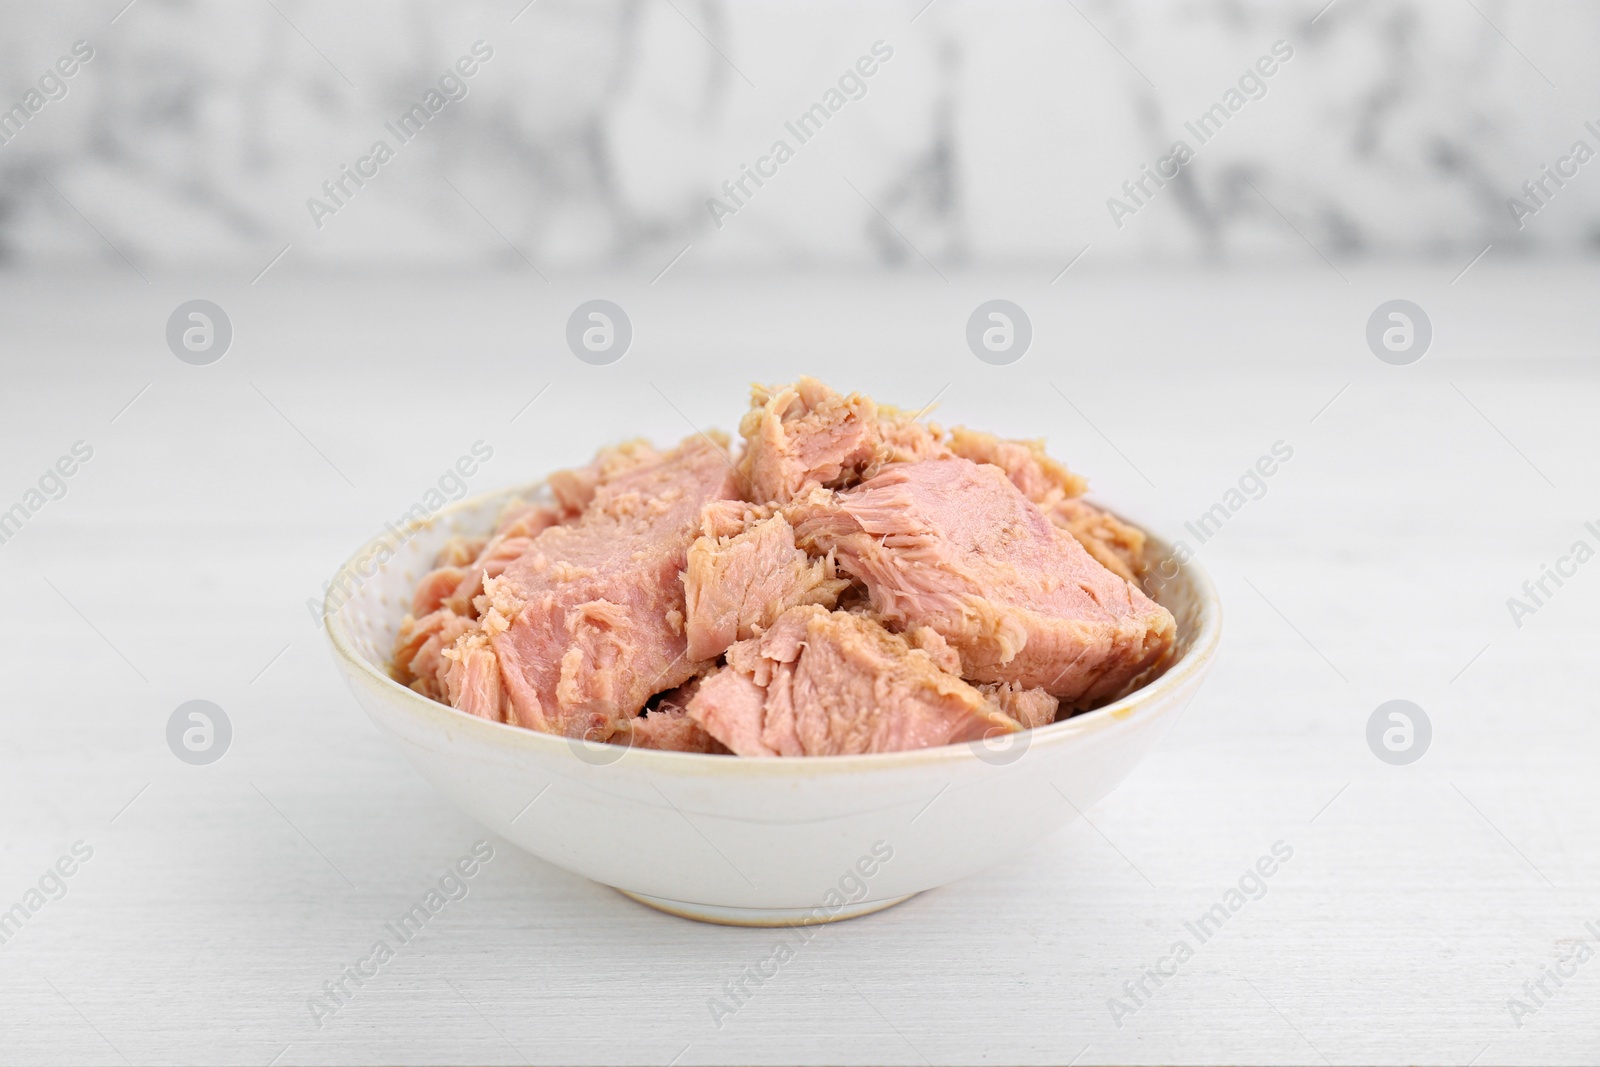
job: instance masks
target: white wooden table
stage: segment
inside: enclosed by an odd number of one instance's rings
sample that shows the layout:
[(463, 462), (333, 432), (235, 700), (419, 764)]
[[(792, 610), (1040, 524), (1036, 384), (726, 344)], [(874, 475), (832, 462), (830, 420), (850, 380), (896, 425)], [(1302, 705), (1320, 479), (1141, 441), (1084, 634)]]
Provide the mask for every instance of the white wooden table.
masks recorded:
[[(708, 277), (539, 279), (467, 276), (350, 280), (275, 272), (264, 279), (6, 278), (0, 286), (0, 508), (8, 507), (79, 439), (94, 455), (1, 550), (0, 909), (21, 901), (80, 840), (93, 855), (0, 946), (0, 1062), (43, 1063), (1593, 1063), (1600, 1059), (1600, 962), (1587, 961), (1520, 1020), (1507, 1004), (1600, 922), (1598, 563), (1586, 564), (1518, 628), (1505, 604), (1600, 519), (1594, 464), (1599, 271), (1587, 265), (1520, 267), (1488, 257), (1452, 287), (1450, 264), (1337, 276), (1323, 265), (1198, 276), (1148, 271), (1096, 274), (1087, 262), (1050, 287), (1059, 265), (1003, 277)], [(305, 603), (357, 541), (398, 515), (479, 438), (496, 450), (472, 486), (482, 490), (582, 460), (602, 441), (735, 426), (748, 382), (810, 373), (912, 407), (940, 395), (940, 419), (1049, 439), (1103, 499), (1178, 537), (1279, 440), (1294, 456), (1199, 552), (1227, 601), (1225, 646), (1213, 676), (1157, 754), (1084, 819), (1002, 867), (872, 917), (828, 928), (718, 1028), (707, 1001), (772, 946), (773, 934), (673, 920), (501, 844), (469, 889), (319, 1028), (306, 1005), (481, 836), (389, 748), (343, 689)], [(596, 295), (627, 307), (637, 333), (627, 357), (609, 368), (581, 365), (560, 340), (570, 309)], [(180, 364), (163, 342), (168, 312), (198, 295), (223, 304), (236, 330), (231, 352), (207, 368)], [(966, 315), (994, 295), (1030, 310), (1035, 347), (1011, 367), (984, 366), (964, 346)], [(1366, 350), (1367, 315), (1393, 296), (1423, 304), (1437, 335), (1420, 363), (1388, 367)], [(1380, 763), (1364, 740), (1370, 713), (1392, 697), (1419, 703), (1434, 726), (1428, 754), (1408, 767)], [(234, 727), (228, 754), (208, 767), (180, 763), (164, 739), (168, 716), (191, 698), (217, 702)], [(1280, 840), (1293, 857), (1204, 945), (1186, 929)], [(1123, 1019), (1108, 1006), (1182, 938), (1195, 953)]]

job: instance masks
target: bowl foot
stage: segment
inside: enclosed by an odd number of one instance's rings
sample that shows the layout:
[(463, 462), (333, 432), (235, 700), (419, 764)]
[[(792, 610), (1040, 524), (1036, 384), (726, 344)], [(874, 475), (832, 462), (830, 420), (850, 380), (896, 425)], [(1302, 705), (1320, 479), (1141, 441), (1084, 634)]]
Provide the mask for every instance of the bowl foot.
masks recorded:
[(823, 908), (750, 908), (728, 907), (679, 901), (618, 889), (619, 893), (654, 909), (680, 917), (715, 924), (749, 927), (786, 927), (821, 924), (864, 916), (889, 908), (913, 897), (915, 893), (881, 900), (863, 901), (847, 905), (832, 914)]

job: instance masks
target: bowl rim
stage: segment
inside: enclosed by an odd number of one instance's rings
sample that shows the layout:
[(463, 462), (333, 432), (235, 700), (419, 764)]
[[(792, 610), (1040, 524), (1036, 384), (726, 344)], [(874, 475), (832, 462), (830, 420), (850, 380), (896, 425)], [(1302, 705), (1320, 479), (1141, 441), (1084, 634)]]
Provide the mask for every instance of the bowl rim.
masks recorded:
[[(1154, 680), (1110, 704), (1029, 731), (1028, 745), (1060, 745), (1072, 738), (1116, 728), (1184, 689), (1191, 681), (1198, 682), (1213, 661), (1220, 642), (1222, 618), (1221, 601), (1207, 572), (1191, 552), (1170, 581), (1184, 578), (1195, 592), (1199, 628), (1185, 653)], [(572, 757), (580, 746), (592, 751), (600, 745), (477, 717), (431, 699), (401, 684), (355, 650), (341, 614), (354, 597), (346, 597), (335, 607), (325, 595), (322, 612), (324, 630), (336, 657), (352, 682), (357, 676), (377, 686), (378, 693), (410, 717), (442, 732), (467, 731), (481, 741), (511, 751)], [(786, 758), (741, 758), (718, 754), (691, 753), (626, 746), (625, 755), (599, 769), (613, 769), (625, 763), (664, 772), (779, 777), (825, 773), (852, 773), (962, 763), (977, 759), (966, 743), (897, 752)], [(547, 484), (541, 480), (490, 490), (447, 503), (425, 519), (408, 521), (400, 530), (407, 542), (457, 513), (539, 493)], [(360, 574), (356, 561), (371, 558), (380, 543), (391, 544), (393, 528), (369, 538), (339, 565), (328, 588), (335, 588), (342, 573)], [(1147, 524), (1135, 523), (1153, 545), (1171, 555), (1172, 543), (1152, 532)], [(378, 572), (392, 561), (377, 564)]]

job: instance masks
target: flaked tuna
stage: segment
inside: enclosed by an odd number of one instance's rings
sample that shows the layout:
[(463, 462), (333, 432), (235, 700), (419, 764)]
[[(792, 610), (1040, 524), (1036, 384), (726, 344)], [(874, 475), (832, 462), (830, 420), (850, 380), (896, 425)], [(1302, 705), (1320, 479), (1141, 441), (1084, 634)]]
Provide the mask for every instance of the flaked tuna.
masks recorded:
[(1146, 536), (1142, 531), (1106, 512), (1080, 499), (1065, 499), (1056, 503), (1047, 513), (1053, 522), (1070, 533), (1096, 561), (1120, 577), (1132, 582), (1138, 582), (1143, 578)]
[(996, 704), (998, 709), (1027, 729), (1040, 727), (1054, 721), (1059, 705), (1058, 699), (1042, 688), (1025, 689), (1013, 683), (981, 683), (977, 688)]
[(435, 556), (434, 564), (436, 568), (451, 566), (465, 566), (477, 558), (491, 538), (475, 537), (451, 536)]
[(462, 637), (453, 647), (441, 653), (446, 663), (443, 674), (446, 701), (454, 707), (469, 714), (495, 721), (505, 721), (507, 717), (507, 695), (501, 677), (498, 659), (489, 645), (487, 635), (479, 628)]
[(951, 453), (976, 463), (987, 463), (1000, 467), (1016, 487), (1031, 501), (1045, 509), (1062, 499), (1081, 496), (1088, 486), (1085, 480), (1045, 453), (1043, 442), (1038, 440), (1006, 440), (991, 434), (956, 426), (951, 432), (948, 447)]
[(686, 707), (699, 687), (700, 680), (696, 678), (655, 698), (645, 713), (624, 722), (612, 739), (613, 743), (660, 750), (713, 754), (727, 754), (729, 750), (704, 730), (702, 726), (687, 714)]
[(802, 378), (794, 385), (770, 389), (756, 387), (752, 394), (752, 408), (741, 421), (740, 432), (746, 443), (739, 468), (746, 481), (746, 498), (758, 502), (786, 502), (809, 486), (839, 484), (872, 461), (879, 441), (876, 404), (858, 392), (842, 397), (816, 379)]
[(892, 630), (924, 625), (936, 630), (960, 656), (963, 677), (979, 682), (1012, 682), (1024, 688), (1043, 688), (1073, 709), (1112, 697), (1161, 660), (1172, 644), (1175, 626), (1170, 613), (1098, 563), (1067, 532), (1057, 529), (996, 466), (956, 458), (893, 466), (874, 479), (840, 493), (816, 488), (786, 508), (801, 547), (813, 553), (834, 552), (841, 569), (866, 584), (873, 610)]
[(936, 665), (928, 654), (864, 616), (809, 605), (790, 608), (762, 635), (736, 644), (728, 650), (726, 668), (704, 679), (688, 705), (687, 714), (738, 756), (834, 755), (900, 751), (974, 740), (1022, 729), (978, 689)]
[(402, 621), (391, 671), (398, 680), (433, 698), (460, 706), (450, 692), (443, 654), (467, 634), (482, 630), (473, 624), (480, 614), (475, 602), (484, 589), (484, 580), (496, 577), (531, 544), (533, 536), (562, 519), (559, 510), (516, 500), (503, 511), (491, 538), (450, 537), (436, 555), (433, 569), (420, 580), (413, 598), (411, 613)]
[(600, 486), (634, 468), (659, 462), (662, 457), (649, 443), (641, 439), (637, 439), (602, 449), (592, 461), (584, 467), (556, 472), (548, 477), (547, 483), (561, 510), (568, 517), (575, 517), (588, 506)]
[(852, 485), (894, 463), (915, 462), (948, 454), (938, 432), (922, 425), (910, 414), (879, 405), (858, 392), (843, 397), (816, 379), (803, 377), (791, 386), (754, 388), (751, 408), (741, 420), (740, 431), (746, 445), (740, 463), (745, 499), (760, 503), (786, 503), (813, 486), (836, 488)]
[(468, 567), (456, 565), (437, 566), (422, 578), (414, 593), (411, 609), (411, 617), (419, 619), (439, 609), (452, 595), (470, 573)]
[(403, 684), (472, 715), (547, 732), (670, 751), (794, 756), (899, 751), (1036, 728), (1129, 691), (1162, 666), (1175, 638), (1173, 616), (1138, 590), (1145, 535), (1082, 499), (1084, 480), (1044, 453), (1042, 445), (959, 428), (948, 434), (917, 416), (804, 378), (789, 386), (756, 389), (740, 428), (746, 446), (735, 464), (722, 442), (696, 436), (666, 454), (639, 440), (604, 450), (589, 465), (549, 477), (551, 504), (512, 501), (489, 537), (450, 539), (419, 584), (395, 645), (392, 673)]
[[(959, 675), (961, 668), (960, 656), (948, 643), (939, 632), (928, 626), (917, 625), (903, 633), (910, 647), (925, 651), (936, 665), (953, 674)], [(870, 599), (867, 599), (864, 607), (856, 607), (857, 613), (870, 615)]]
[[(443, 603), (458, 614), (476, 618), (475, 600), (483, 592), (486, 581), (500, 576), (507, 567), (531, 547), (535, 538), (531, 536), (514, 536), (496, 535), (486, 546), (477, 559), (465, 569), (461, 579)], [(554, 524), (549, 522), (542, 529)]]
[(1001, 468), (1016, 487), (1058, 526), (1068, 531), (1099, 564), (1126, 580), (1138, 582), (1143, 572), (1144, 533), (1080, 499), (1087, 487), (1085, 480), (1045, 453), (1042, 441), (1005, 440), (990, 434), (958, 427), (952, 431), (949, 443), (951, 453), (975, 462), (992, 464)]
[[(697, 660), (713, 659), (736, 641), (749, 638), (794, 605), (815, 604), (832, 607), (850, 581), (837, 577), (831, 556), (811, 557), (796, 547), (793, 529), (781, 514), (757, 519), (733, 533), (698, 538), (688, 550), (684, 577), (688, 657)], [(718, 532), (733, 529), (724, 509), (713, 503), (702, 524)]]
[(418, 618), (408, 615), (401, 623), (392, 664), (392, 673), (396, 680), (433, 699), (448, 702), (445, 675), (448, 664), (442, 652), (453, 647), (462, 636), (477, 629), (476, 620), (460, 616), (447, 608), (440, 608)]
[(684, 592), (680, 576), (705, 503), (735, 496), (735, 479), (727, 455), (697, 435), (669, 454), (632, 465), (596, 485), (584, 510), (572, 523), (546, 528), (496, 581), (499, 590), (519, 605), (506, 630), (489, 637), (508, 696), (508, 720), (536, 730), (599, 740), (608, 739), (621, 722), (636, 715), (652, 694), (682, 683), (706, 666), (689, 656), (684, 630)]
[(935, 424), (923, 424), (916, 413), (908, 412), (886, 405), (878, 405), (878, 439), (873, 458), (860, 472), (857, 481), (871, 479), (892, 464), (921, 462), (953, 455), (944, 441), (943, 431)]

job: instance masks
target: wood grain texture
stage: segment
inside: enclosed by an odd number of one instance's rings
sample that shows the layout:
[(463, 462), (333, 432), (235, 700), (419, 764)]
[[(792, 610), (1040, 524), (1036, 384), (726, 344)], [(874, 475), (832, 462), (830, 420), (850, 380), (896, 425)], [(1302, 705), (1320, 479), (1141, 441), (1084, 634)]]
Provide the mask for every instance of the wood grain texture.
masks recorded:
[[(544, 288), (490, 279), (210, 280), (201, 288), (234, 318), (234, 350), (212, 368), (180, 365), (161, 341), (166, 313), (199, 290), (109, 279), (7, 280), (0, 303), (7, 355), (0, 409), (0, 507), (8, 506), (76, 439), (92, 442), (95, 457), (0, 552), (0, 707), (0, 908), (10, 906), (80, 839), (94, 854), (0, 951), (0, 1061), (7, 1063), (887, 1063), (1593, 1063), (1600, 1054), (1600, 962), (1589, 961), (1518, 1027), (1506, 1003), (1600, 918), (1600, 793), (1595, 610), (1600, 563), (1588, 565), (1518, 629), (1504, 603), (1600, 518), (1591, 433), (1597, 401), (1595, 269), (1506, 270), (1490, 258), (1452, 287), (1453, 268), (1352, 274), (1348, 287), (1324, 267), (1199, 278), (1158, 272), (970, 281), (746, 278), (591, 279)], [(824, 929), (719, 1026), (707, 1004), (780, 936), (669, 919), (495, 841), (495, 859), (337, 1013), (317, 1026), (306, 1004), (481, 836), (386, 745), (343, 689), (304, 603), (359, 540), (405, 510), (478, 438), (496, 449), (472, 488), (489, 489), (584, 459), (602, 441), (735, 427), (747, 384), (806, 372), (915, 408), (942, 390), (940, 420), (1049, 440), (1102, 499), (1177, 537), (1278, 440), (1294, 455), (1200, 552), (1226, 601), (1224, 648), (1213, 675), (1162, 747), (1114, 794), (1029, 854), (878, 915)], [(566, 312), (601, 291), (630, 310), (636, 347), (613, 367), (582, 366), (560, 346)], [(970, 307), (999, 293), (1031, 310), (1036, 348), (1012, 368), (980, 365), (961, 340)], [(1363, 345), (1366, 314), (1402, 294), (1433, 315), (1435, 350), (1411, 368), (1385, 367)], [(1420, 703), (1435, 728), (1431, 751), (1409, 768), (1379, 763), (1363, 739), (1372, 709), (1394, 696)], [(235, 729), (230, 752), (209, 768), (180, 764), (163, 739), (171, 710), (196, 697), (224, 706)], [(1294, 856), (1204, 945), (1185, 930), (1279, 840)], [(1107, 1004), (1183, 937), (1195, 953), (1119, 1025)]]

